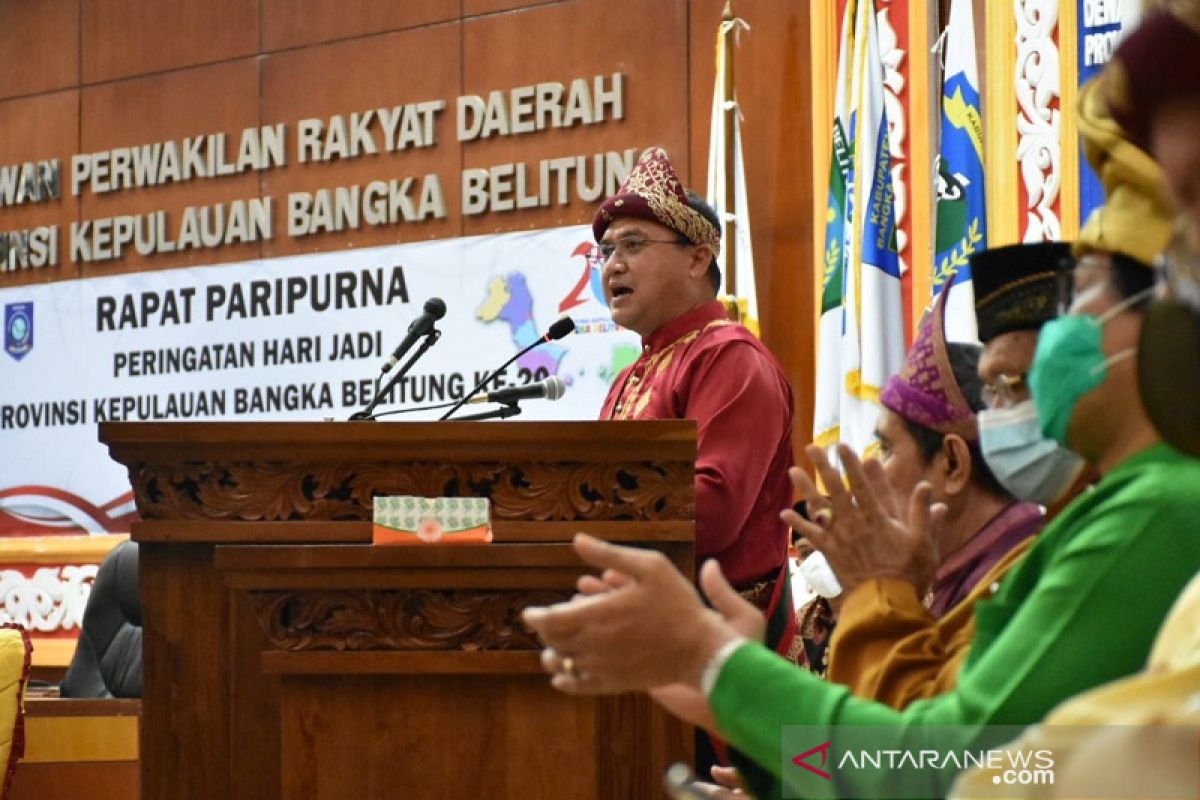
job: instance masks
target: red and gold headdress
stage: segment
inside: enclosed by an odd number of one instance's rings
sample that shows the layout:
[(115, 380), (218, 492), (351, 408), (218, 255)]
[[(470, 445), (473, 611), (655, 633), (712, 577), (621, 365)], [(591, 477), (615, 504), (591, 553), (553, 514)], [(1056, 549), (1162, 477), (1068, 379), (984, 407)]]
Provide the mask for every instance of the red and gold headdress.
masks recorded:
[(659, 223), (676, 231), (693, 243), (710, 246), (716, 255), (720, 249), (720, 232), (709, 220), (688, 205), (685, 191), (663, 148), (653, 147), (644, 152), (619, 190), (605, 201), (595, 215), (592, 225), (595, 240), (599, 242), (610, 225), (616, 218), (640, 218)]

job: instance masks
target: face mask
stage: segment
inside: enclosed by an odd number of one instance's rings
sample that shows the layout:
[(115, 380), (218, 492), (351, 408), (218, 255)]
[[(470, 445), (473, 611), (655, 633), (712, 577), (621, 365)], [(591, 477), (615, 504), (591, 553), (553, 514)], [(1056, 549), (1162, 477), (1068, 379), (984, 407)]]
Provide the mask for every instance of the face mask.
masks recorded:
[(1146, 290), (1124, 300), (1098, 317), (1086, 314), (1069, 314), (1047, 322), (1041, 329), (1033, 362), (1028, 378), (1043, 435), (1068, 448), (1067, 429), (1079, 399), (1105, 382), (1108, 367), (1134, 356), (1137, 348), (1129, 348), (1106, 359), (1102, 347), (1103, 326), (1120, 313), (1151, 294), (1153, 290)]
[(808, 556), (798, 565), (798, 570), (810, 589), (816, 594), (826, 598), (834, 598), (841, 594), (842, 588), (823, 554), (817, 550)]
[(1036, 407), (1030, 399), (1009, 408), (982, 410), (977, 416), (983, 458), (1001, 485), (1018, 499), (1049, 506), (1061, 499), (1083, 470), (1086, 464), (1080, 456), (1042, 435)]

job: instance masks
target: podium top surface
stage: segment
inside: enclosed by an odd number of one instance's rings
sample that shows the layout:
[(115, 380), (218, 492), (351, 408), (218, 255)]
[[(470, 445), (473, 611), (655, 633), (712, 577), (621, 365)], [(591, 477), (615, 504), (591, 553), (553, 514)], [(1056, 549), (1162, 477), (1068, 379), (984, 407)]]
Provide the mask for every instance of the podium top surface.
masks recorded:
[(99, 438), (116, 461), (128, 465), (135, 462), (236, 461), (429, 461), (460, 462), (538, 460), (592, 463), (652, 459), (669, 461), (694, 460), (696, 452), (696, 422), (689, 420), (508, 422), (490, 424), (466, 422), (106, 422), (99, 425)]

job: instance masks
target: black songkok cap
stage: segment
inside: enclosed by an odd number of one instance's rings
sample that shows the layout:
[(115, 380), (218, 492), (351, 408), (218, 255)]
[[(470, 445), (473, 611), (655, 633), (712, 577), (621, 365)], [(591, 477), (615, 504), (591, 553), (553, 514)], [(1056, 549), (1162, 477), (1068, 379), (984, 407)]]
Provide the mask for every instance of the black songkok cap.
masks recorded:
[(997, 335), (1016, 330), (1038, 330), (1046, 322), (1057, 317), (1059, 277), (1074, 265), (1070, 243), (1042, 242), (993, 248), (972, 255), (969, 259), (974, 292), (978, 334), (980, 341), (986, 343)]

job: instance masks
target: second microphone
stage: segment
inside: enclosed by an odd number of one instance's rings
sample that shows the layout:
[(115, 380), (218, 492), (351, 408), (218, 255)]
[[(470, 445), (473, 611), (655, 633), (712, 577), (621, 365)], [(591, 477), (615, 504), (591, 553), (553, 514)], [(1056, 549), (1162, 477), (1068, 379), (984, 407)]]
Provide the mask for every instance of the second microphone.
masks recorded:
[(529, 399), (539, 399), (558, 400), (565, 394), (566, 384), (555, 375), (544, 380), (529, 384), (501, 389), (495, 391), (478, 393), (468, 398), (467, 403), (481, 403), (485, 402), (506, 403)]

